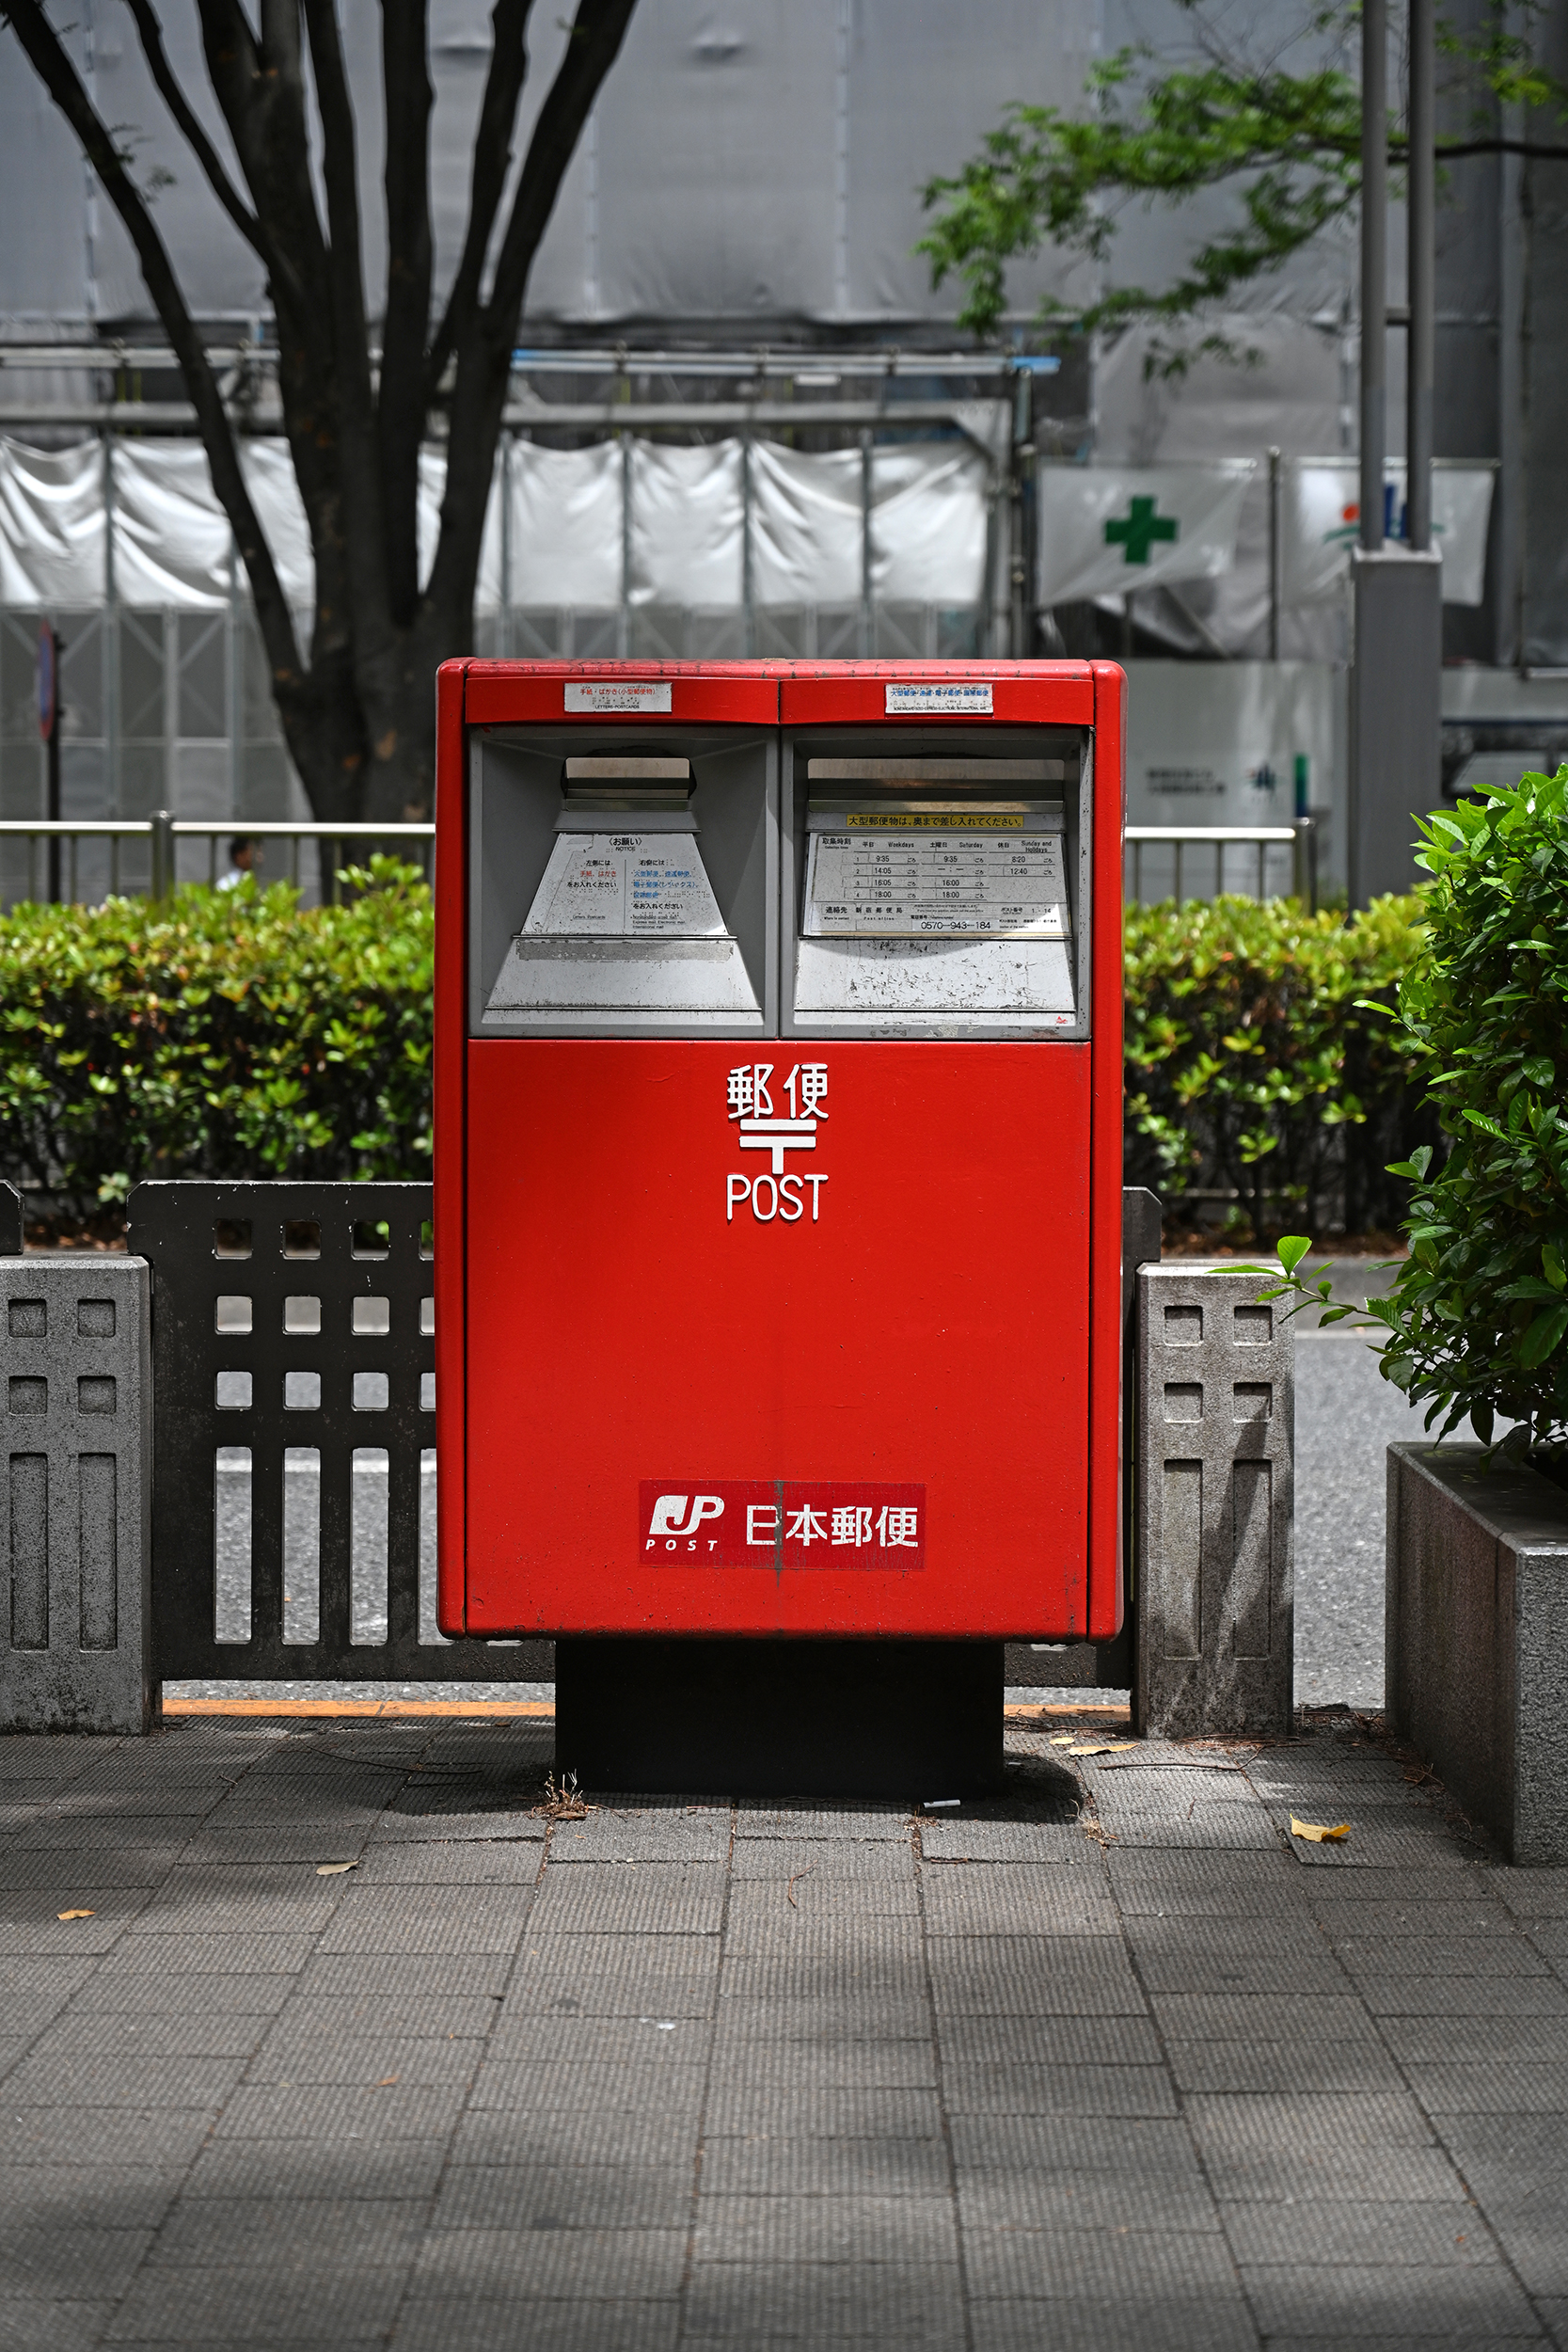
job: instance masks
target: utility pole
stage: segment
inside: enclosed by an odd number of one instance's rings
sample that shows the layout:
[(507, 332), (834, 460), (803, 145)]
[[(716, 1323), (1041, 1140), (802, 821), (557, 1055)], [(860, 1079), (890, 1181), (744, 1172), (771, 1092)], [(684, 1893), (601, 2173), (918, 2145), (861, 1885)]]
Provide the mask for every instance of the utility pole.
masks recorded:
[[(39, 727), (45, 753), (45, 817), (53, 823), (61, 818), (59, 661), (61, 643), (51, 623), (45, 621), (40, 627), (38, 653), (37, 691)], [(51, 834), (47, 843), (47, 897), (50, 903), (58, 904), (61, 894), (60, 836)]]
[(1431, 545), (1431, 471), (1433, 363), (1434, 58), (1433, 0), (1410, 0), (1409, 330), (1405, 515), (1392, 545), (1386, 544), (1387, 95), (1387, 0), (1364, 0), (1362, 25), (1361, 373), (1359, 544), (1353, 551), (1354, 644), (1350, 684), (1349, 885), (1353, 908), (1383, 893), (1411, 888), (1417, 878), (1415, 817), (1431, 809), (1438, 794), (1441, 759), (1441, 560)]

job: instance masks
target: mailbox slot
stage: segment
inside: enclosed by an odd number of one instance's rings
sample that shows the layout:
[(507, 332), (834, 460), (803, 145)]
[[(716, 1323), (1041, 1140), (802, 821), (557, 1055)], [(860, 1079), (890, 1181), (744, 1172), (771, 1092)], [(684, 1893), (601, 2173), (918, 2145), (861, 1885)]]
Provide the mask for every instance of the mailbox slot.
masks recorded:
[(631, 739), (535, 729), (490, 732), (475, 740), (470, 758), (471, 898), (470, 1033), (475, 1036), (748, 1035), (776, 1033), (777, 754), (772, 737), (760, 730), (656, 729), (641, 725)]
[(1088, 1025), (1089, 764), (1087, 738), (1074, 729), (800, 732), (785, 742), (783, 1025), (785, 1035), (1086, 1038)]

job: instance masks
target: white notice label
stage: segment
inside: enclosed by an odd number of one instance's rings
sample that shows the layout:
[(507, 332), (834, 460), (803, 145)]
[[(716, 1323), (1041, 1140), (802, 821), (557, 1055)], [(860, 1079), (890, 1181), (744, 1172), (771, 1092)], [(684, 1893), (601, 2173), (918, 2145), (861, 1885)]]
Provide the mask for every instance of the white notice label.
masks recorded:
[(700, 939), (726, 937), (723, 920), (703, 866), (695, 836), (688, 834), (559, 835), (521, 936)]
[(991, 682), (911, 681), (885, 685), (885, 714), (892, 715), (951, 714), (993, 715), (992, 688)]
[(566, 683), (564, 690), (564, 709), (566, 713), (670, 713), (672, 709), (672, 688), (668, 681), (601, 680)]
[(893, 831), (898, 820), (847, 818), (845, 832), (814, 831), (811, 835), (803, 935), (809, 938), (1069, 938), (1071, 929), (1059, 832), (1025, 831), (1023, 818), (991, 818), (992, 831), (955, 817), (942, 831), (935, 815), (925, 828)]

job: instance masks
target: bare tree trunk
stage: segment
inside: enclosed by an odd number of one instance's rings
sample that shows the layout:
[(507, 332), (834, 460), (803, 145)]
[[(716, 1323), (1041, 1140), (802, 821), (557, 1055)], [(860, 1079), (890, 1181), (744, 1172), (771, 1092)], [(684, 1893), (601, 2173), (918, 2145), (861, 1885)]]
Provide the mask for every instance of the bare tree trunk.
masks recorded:
[[(588, 114), (622, 43), (636, 0), (578, 0), (562, 63), (538, 117), (498, 246), (497, 231), (527, 66), (526, 35), (533, 0), (494, 0), (492, 55), (473, 152), (468, 224), (446, 313), (432, 328), (433, 241), (429, 199), (428, 0), (382, 0), (388, 262), (378, 373), (373, 367), (363, 276), (355, 117), (333, 0), (261, 0), (255, 27), (240, 0), (198, 0), (208, 74), (240, 164), (241, 192), (168, 68), (153, 0), (127, 0), (153, 81), (218, 203), (264, 264), (276, 319), (284, 427), (312, 541), (316, 607), (307, 660), (245, 482), (236, 438), (172, 262), (113, 131), (103, 122), (40, 0), (4, 0), (3, 14), (73, 132), (135, 246), (145, 283), (183, 372), (213, 479), (249, 579), (286, 741), (318, 819), (397, 822), (434, 806), (434, 673), (440, 660), (471, 649), (474, 592), (499, 436), (528, 275)], [(440, 539), (429, 582), (418, 581), (418, 467), (431, 412), (455, 362)]]

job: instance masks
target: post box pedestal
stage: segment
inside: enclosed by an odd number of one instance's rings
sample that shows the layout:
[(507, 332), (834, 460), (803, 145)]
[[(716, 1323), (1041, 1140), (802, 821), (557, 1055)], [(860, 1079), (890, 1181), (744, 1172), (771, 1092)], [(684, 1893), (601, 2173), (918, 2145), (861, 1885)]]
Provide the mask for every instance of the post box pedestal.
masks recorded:
[(892, 1799), (910, 1804), (994, 1794), (1003, 1781), (1003, 1644), (1000, 1640), (911, 1641), (582, 1637), (558, 1640), (556, 1646), (556, 1769), (576, 1772), (582, 1788), (733, 1796), (784, 1795)]

